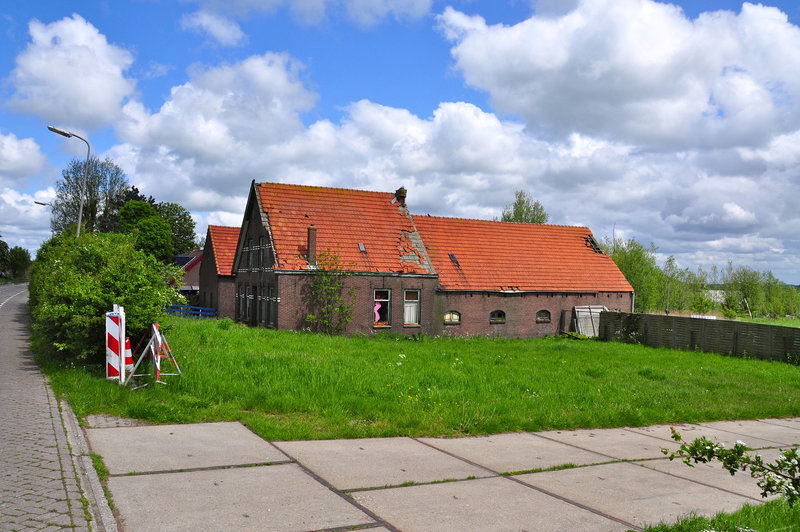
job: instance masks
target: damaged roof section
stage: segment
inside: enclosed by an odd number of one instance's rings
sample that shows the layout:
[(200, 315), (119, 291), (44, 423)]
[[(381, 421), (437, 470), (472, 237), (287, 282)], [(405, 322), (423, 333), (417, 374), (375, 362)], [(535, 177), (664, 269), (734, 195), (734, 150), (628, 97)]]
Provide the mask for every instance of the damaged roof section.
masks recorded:
[(400, 189), (396, 194), (345, 189), (271, 183), (256, 183), (254, 187), (262, 210), (267, 216), (275, 247), (276, 263), (273, 267), (280, 270), (309, 270), (308, 253), (308, 228), (313, 225), (316, 229), (314, 246), (317, 256), (326, 252), (335, 253), (342, 269), (366, 272), (391, 272), (433, 274), (434, 270), (428, 259), (421, 239), (405, 206), (405, 189)]

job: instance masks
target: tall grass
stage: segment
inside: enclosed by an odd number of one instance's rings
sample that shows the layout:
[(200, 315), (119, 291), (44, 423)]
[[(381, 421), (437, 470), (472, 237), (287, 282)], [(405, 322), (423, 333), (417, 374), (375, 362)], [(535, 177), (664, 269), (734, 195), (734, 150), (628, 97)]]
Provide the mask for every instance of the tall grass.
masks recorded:
[(189, 422), (219, 420), (241, 420), (261, 436), (273, 440), (408, 435), (455, 435), (497, 433), (506, 431), (605, 427), (800, 415), (800, 368), (784, 364), (622, 344), (552, 338), (529, 340), (493, 338), (426, 338), (416, 341), (399, 338), (351, 338), (249, 328), (224, 320), (194, 320), (171, 318), (161, 324), (184, 375), (166, 378), (168, 385), (129, 390), (104, 380), (96, 369), (70, 368), (44, 361), (56, 392), (65, 394), (80, 418), (90, 413), (103, 412), (155, 422)]
[(790, 532), (800, 529), (800, 505), (789, 506), (785, 499), (775, 499), (759, 505), (746, 504), (740, 510), (730, 513), (719, 513), (712, 517), (706, 517), (693, 515), (685, 517), (672, 524), (661, 524), (645, 528), (645, 532), (743, 532), (747, 531), (770, 532)]

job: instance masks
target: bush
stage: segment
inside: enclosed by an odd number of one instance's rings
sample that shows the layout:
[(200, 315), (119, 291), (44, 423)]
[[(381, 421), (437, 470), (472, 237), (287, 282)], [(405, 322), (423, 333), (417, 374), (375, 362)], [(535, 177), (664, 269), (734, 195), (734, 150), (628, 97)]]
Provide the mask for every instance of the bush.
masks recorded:
[(183, 300), (177, 291), (166, 284), (165, 276), (181, 276), (176, 267), (169, 270), (145, 252), (136, 250), (132, 236), (120, 234), (97, 234), (87, 233), (76, 239), (74, 235), (62, 233), (46, 242), (40, 248), (30, 273), (30, 302), (33, 321), (33, 340), (37, 351), (44, 354), (56, 354), (63, 358), (83, 360), (92, 363), (102, 363), (105, 357), (105, 313), (111, 311), (115, 303), (125, 307), (127, 335), (133, 337), (146, 332), (151, 323), (158, 320), (165, 306)]

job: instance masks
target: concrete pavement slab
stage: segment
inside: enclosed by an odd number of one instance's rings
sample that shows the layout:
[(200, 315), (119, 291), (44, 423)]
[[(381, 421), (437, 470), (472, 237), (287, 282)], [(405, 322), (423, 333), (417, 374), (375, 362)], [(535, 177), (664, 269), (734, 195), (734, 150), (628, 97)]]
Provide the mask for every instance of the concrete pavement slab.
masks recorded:
[(783, 418), (765, 419), (761, 419), (758, 421), (789, 427), (796, 428), (800, 431), (800, 418), (794, 417), (796, 418)]
[(585, 505), (640, 527), (665, 521), (672, 522), (678, 518), (691, 512), (703, 515), (712, 515), (720, 511), (734, 511), (746, 503), (755, 502), (750, 498), (702, 485), (630, 463), (613, 463), (572, 469), (521, 475), (515, 478)]
[(549, 468), (566, 464), (583, 465), (608, 461), (608, 457), (579, 449), (529, 433), (508, 433), (489, 436), (457, 438), (418, 438), (419, 441), (466, 459), (500, 473), (505, 473)]
[(405, 531), (440, 531), (444, 530), (497, 531), (513, 530), (582, 531), (599, 531), (606, 532), (627, 529), (624, 525), (558, 499), (504, 477), (491, 478), (355, 492), (351, 494), (355, 500), (399, 529)]
[[(766, 500), (761, 497), (761, 491), (756, 484), (756, 480), (751, 477), (749, 470), (744, 472), (740, 471), (733, 475), (723, 468), (719, 460), (708, 463), (693, 463), (691, 468), (678, 458), (671, 461), (665, 458), (657, 460), (651, 460), (635, 463), (638, 465), (704, 484), (707, 484), (745, 496), (753, 498), (756, 503)], [(778, 456), (780, 451), (776, 449), (767, 449), (758, 451), (766, 461), (774, 461)]]
[(720, 421), (700, 424), (703, 426), (729, 432), (735, 435), (739, 435), (740, 439), (752, 447), (756, 447), (748, 439), (753, 439), (753, 436), (771, 442), (771, 446), (790, 446), (800, 444), (800, 428), (787, 427), (755, 420), (747, 420), (743, 421)]
[(423, 483), (491, 474), (484, 469), (469, 464), (410, 438), (397, 437), (393, 438), (376, 438), (353, 440), (330, 440), (274, 442), (277, 447), (338, 489), (345, 490), (399, 485), (408, 482)]
[[(706, 437), (730, 447), (738, 440), (745, 440), (745, 435), (738, 434), (712, 427), (708, 424), (676, 424), (674, 425), (657, 425), (646, 427), (629, 428), (628, 430), (652, 436), (663, 441), (661, 447), (678, 450), (679, 444), (672, 439), (670, 430), (673, 426), (681, 436), (684, 442), (690, 442), (697, 438)], [(746, 443), (753, 448), (773, 447), (777, 445), (775, 442), (754, 436), (746, 436)]]
[(375, 520), (342, 497), (323, 486), (294, 464), (135, 475), (115, 476), (109, 478), (108, 482), (123, 529), (138, 532), (217, 530), (246, 530), (275, 531), (314, 530), (371, 525), (376, 524)]
[(111, 474), (139, 473), (238, 465), (259, 464), (273, 462), (290, 461), (286, 456), (238, 422), (211, 423), (86, 429), (86, 434), (91, 450), (100, 455)]
[(620, 429), (583, 429), (567, 431), (548, 431), (537, 433), (540, 437), (562, 442), (586, 450), (604, 455), (611, 458), (627, 460), (662, 457), (661, 449), (663, 442), (646, 434)]

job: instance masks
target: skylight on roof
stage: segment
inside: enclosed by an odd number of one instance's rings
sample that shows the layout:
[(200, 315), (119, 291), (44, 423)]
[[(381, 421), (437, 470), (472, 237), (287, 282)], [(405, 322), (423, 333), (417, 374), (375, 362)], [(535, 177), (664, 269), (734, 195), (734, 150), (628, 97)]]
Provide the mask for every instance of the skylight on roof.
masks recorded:
[(365, 245), (362, 243), (358, 243), (359, 250), (362, 252), (366, 253)]
[(461, 266), (460, 265), (457, 259), (453, 253), (450, 253), (449, 256), (450, 260), (457, 266)]

